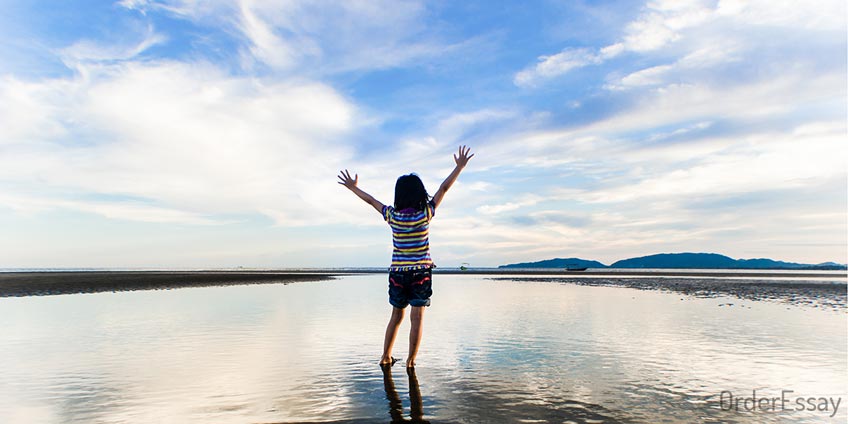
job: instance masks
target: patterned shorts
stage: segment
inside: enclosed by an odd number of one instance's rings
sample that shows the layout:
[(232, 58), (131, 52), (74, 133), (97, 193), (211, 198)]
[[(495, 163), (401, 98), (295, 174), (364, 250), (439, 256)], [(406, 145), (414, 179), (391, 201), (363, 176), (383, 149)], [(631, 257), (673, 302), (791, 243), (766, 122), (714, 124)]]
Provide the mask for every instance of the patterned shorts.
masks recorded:
[(389, 276), (389, 303), (395, 307), (403, 309), (408, 305), (417, 306), (430, 306), (430, 297), (432, 294), (432, 268), (403, 271), (390, 271)]

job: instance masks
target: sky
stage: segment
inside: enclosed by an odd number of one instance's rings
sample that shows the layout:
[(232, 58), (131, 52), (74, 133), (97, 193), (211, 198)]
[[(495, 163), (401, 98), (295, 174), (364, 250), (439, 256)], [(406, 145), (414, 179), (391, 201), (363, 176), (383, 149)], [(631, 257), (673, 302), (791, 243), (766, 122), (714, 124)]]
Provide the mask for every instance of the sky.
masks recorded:
[(416, 172), (432, 194), (451, 170), (458, 145), (469, 145), (475, 155), (439, 208), (431, 226), (431, 254), (439, 267), (489, 266), (562, 257), (577, 257), (605, 262), (657, 253), (714, 252), (737, 258), (769, 258), (803, 263), (848, 262), (848, 85), (845, 1), (820, 0), (813, 5), (781, 0), (533, 1), (297, 0), (82, 0), (73, 2), (0, 0), (0, 264), (0, 268), (136, 267), (155, 268), (298, 267), (383, 267), (391, 261), (391, 232), (378, 213), (337, 183), (337, 173), (344, 168), (359, 175), (359, 186), (387, 205), (393, 202), (393, 182), (402, 174)]

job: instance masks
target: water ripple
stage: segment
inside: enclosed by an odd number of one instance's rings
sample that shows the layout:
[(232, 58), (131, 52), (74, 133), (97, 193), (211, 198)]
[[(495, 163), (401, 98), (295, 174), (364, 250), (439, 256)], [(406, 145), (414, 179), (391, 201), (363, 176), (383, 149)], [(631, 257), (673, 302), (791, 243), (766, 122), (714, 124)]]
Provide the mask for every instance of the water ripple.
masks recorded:
[[(426, 311), (424, 340), (415, 373), (407, 373), (401, 362), (387, 373), (377, 365), (388, 311), (383, 276), (362, 275), (322, 283), (237, 287), (16, 299), (0, 302), (0, 360), (13, 365), (0, 372), (0, 422), (263, 422), (365, 422), (414, 421), (475, 423), (482, 422), (818, 422), (829, 417), (816, 412), (727, 411), (720, 405), (722, 391), (732, 391), (734, 396), (773, 395), (786, 388), (801, 396), (846, 396), (846, 332), (844, 317), (821, 310), (786, 310), (782, 305), (753, 303), (753, 307), (731, 309), (718, 306), (728, 300), (719, 298), (681, 300), (678, 295), (613, 287), (592, 287), (530, 282), (487, 281), (476, 277), (440, 277), (433, 305)], [(409, 322), (404, 322), (395, 345), (395, 357), (404, 357)], [(845, 404), (833, 421), (845, 422)]]

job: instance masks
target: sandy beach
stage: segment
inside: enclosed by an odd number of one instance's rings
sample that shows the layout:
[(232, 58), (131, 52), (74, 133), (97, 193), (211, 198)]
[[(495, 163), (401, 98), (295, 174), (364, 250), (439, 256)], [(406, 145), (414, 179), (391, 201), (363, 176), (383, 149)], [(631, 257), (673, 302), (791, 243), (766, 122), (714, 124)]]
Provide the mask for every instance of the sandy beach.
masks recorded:
[(254, 284), (286, 284), (294, 282), (319, 281), (333, 278), (333, 274), (316, 272), (252, 272), (230, 271), (187, 271), (183, 272), (163, 271), (69, 271), (67, 272), (16, 272), (0, 273), (0, 297), (30, 296), (141, 290), (156, 290), (189, 287), (220, 286)]

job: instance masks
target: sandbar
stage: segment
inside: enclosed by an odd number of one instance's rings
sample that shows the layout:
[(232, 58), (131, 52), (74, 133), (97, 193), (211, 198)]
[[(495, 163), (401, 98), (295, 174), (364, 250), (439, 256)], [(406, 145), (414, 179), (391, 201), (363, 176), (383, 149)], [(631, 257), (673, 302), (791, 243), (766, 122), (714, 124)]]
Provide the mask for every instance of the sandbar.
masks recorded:
[(277, 272), (207, 271), (65, 271), (61, 272), (0, 272), (0, 297), (11, 297), (124, 291), (170, 289), (177, 288), (256, 284), (285, 284), (297, 282), (328, 280), (334, 278), (333, 274), (317, 272)]
[[(495, 277), (496, 280), (549, 282), (590, 286), (600, 286), (623, 287), (645, 290), (654, 290), (679, 293), (688, 296), (707, 298), (729, 296), (742, 300), (757, 301), (775, 301), (797, 306), (808, 306), (843, 311), (848, 310), (848, 284), (843, 281), (766, 280), (717, 278), (653, 278), (649, 277), (633, 278), (585, 278)], [(733, 307), (739, 303), (725, 303), (719, 306)]]

